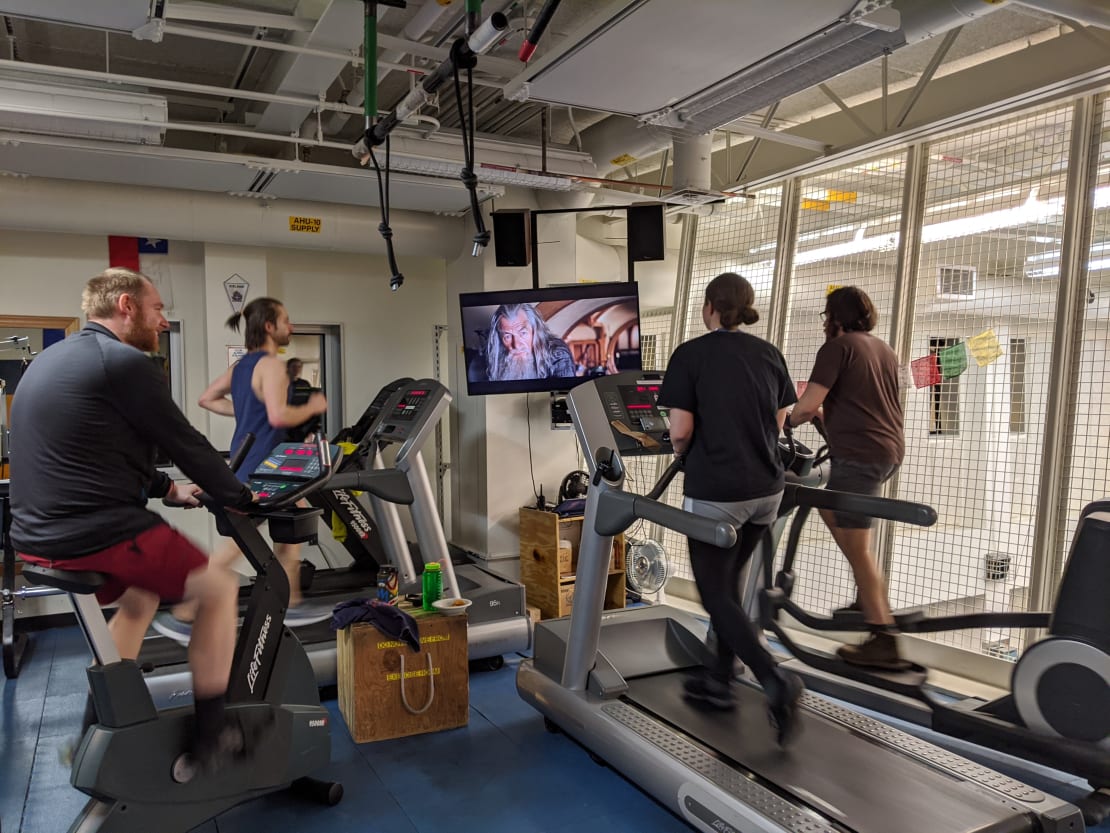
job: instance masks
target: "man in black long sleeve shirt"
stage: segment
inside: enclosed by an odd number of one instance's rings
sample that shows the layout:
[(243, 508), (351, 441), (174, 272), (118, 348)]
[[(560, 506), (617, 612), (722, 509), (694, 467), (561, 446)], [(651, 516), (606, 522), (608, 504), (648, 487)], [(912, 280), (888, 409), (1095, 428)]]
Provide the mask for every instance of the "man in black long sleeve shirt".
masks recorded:
[[(168, 328), (158, 290), (147, 278), (131, 270), (113, 268), (88, 281), (81, 303), (89, 323), (82, 331), (38, 355), (21, 380), (12, 408), (12, 541), (19, 555), (31, 563), (104, 573), (107, 579), (97, 596), (102, 605), (114, 601), (120, 605), (109, 626), (123, 659), (135, 659), (160, 600), (196, 599), (198, 611), (189, 655), (197, 710), (197, 757), (211, 762), (236, 739), (220, 735), (238, 730), (225, 726), (223, 708), (236, 636), (237, 577), (227, 568), (210, 567), (207, 555), (145, 506), (149, 497), (187, 506), (198, 505), (194, 495), (200, 488), (227, 507), (247, 507), (254, 498), (205, 438), (191, 426), (174, 402), (157, 368), (145, 353), (157, 350), (159, 332)], [(179, 486), (154, 467), (155, 448), (160, 447), (196, 486)]]

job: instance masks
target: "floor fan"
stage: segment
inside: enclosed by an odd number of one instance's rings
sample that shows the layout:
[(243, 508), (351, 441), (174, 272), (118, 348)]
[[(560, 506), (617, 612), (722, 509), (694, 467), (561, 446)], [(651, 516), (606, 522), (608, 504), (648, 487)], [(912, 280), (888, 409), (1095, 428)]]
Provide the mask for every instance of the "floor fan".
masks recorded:
[(653, 540), (638, 540), (630, 539), (626, 550), (626, 582), (629, 589), (643, 601), (653, 604), (665, 604), (665, 584), (670, 575), (670, 563), (666, 552), (660, 544)]

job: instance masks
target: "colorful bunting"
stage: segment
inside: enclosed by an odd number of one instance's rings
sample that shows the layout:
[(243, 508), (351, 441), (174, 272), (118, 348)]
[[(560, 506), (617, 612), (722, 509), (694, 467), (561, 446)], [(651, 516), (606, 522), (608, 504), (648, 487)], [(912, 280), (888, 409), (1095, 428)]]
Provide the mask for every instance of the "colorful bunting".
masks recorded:
[(937, 357), (939, 364), (942, 378), (949, 379), (961, 375), (968, 367), (967, 353), (966, 346), (962, 341), (937, 352)]
[(979, 367), (987, 366), (999, 358), (1003, 352), (992, 327), (987, 330), (969, 339), (968, 346)]
[(919, 389), (937, 384), (942, 381), (941, 371), (935, 355), (931, 354), (914, 360), (910, 364), (914, 386)]

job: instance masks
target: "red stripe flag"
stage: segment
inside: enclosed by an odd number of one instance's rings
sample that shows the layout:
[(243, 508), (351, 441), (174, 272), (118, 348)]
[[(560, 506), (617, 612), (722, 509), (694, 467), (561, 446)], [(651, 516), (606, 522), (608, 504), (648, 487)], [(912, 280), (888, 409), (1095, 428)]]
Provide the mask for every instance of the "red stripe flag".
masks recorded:
[(136, 271), (140, 271), (138, 237), (109, 236), (108, 240), (109, 252), (109, 267), (123, 267)]

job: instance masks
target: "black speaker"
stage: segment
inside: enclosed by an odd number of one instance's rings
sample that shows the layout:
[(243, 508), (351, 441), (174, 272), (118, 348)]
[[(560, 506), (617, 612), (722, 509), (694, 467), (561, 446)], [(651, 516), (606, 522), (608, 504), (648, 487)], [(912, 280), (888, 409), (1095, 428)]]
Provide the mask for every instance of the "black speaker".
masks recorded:
[(632, 262), (665, 260), (664, 214), (664, 204), (659, 203), (629, 205), (627, 209), (627, 236), (629, 252)]
[(492, 211), (493, 229), (493, 240), (495, 248), (495, 259), (497, 267), (520, 267), (529, 265), (531, 256), (531, 231), (530, 212), (526, 209), (512, 209)]

